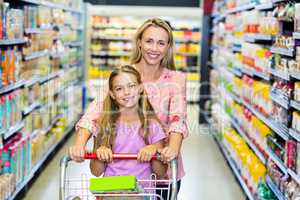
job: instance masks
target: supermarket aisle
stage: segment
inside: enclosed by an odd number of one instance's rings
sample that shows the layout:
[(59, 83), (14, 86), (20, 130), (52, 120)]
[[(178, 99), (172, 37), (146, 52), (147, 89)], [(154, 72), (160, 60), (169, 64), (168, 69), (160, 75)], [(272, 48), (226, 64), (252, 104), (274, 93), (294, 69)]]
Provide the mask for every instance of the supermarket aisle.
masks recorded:
[(208, 200), (206, 199), (216, 200), (220, 199), (225, 200), (239, 200), (246, 199), (240, 187), (235, 180), (233, 175), (218, 147), (213, 139), (209, 134), (208, 127), (196, 124), (198, 120), (198, 115), (199, 111), (197, 106), (188, 106), (188, 116), (190, 135), (184, 142), (183, 147), (183, 157), (185, 166), (186, 174), (183, 180), (182, 187), (179, 196), (179, 200)]
[[(191, 134), (184, 143), (183, 150), (183, 155), (187, 174), (183, 181), (181, 191), (179, 196), (179, 200), (192, 200), (196, 199), (203, 200), (209, 199), (214, 200), (220, 199), (225, 200), (238, 200), (245, 199), (241, 190), (235, 181), (233, 176), (218, 148), (212, 138), (207, 133), (207, 129), (203, 126), (193, 126), (192, 122), (196, 122), (198, 113), (196, 106), (189, 106), (188, 109)], [(25, 196), (23, 200), (42, 199), (47, 195), (47, 199), (58, 199), (59, 160), (66, 151), (72, 142), (72, 140), (68, 140), (64, 146), (47, 166), (33, 184)], [(70, 165), (70, 174), (75, 175), (79, 172), (89, 174), (88, 167), (88, 162), (80, 165)]]

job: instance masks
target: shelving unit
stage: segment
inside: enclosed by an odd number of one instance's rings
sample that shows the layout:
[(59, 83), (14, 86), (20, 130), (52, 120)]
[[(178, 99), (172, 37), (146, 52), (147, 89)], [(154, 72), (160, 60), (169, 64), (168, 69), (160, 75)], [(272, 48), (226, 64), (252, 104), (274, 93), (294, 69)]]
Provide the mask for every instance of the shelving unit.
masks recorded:
[(48, 158), (49, 160), (49, 157), (52, 153), (56, 151), (57, 149), (73, 131), (75, 122), (69, 126), (65, 132), (63, 137), (60, 141), (60, 142), (52, 146), (44, 155), (40, 160), (32, 169), (30, 173), (25, 179), (16, 189), (13, 193), (7, 200), (15, 200), (18, 195), (33, 178), (34, 176), (43, 165)]
[(234, 161), (229, 155), (230, 155), (227, 151), (223, 144), (220, 141), (219, 143), (219, 139), (215, 137), (215, 133), (210, 133), (213, 135), (214, 139), (218, 145), (219, 148), (224, 157), (229, 165), (238, 181), (241, 186), (241, 187), (249, 200), (255, 200), (256, 198), (252, 195), (251, 191), (250, 191), (241, 175), (240, 176), (239, 170), (236, 166), (235, 162)]
[[(7, 200), (18, 199), (19, 194), (26, 189), (28, 184), (42, 167), (47, 159), (54, 153), (72, 131), (83, 110), (82, 103), (85, 99), (83, 95), (84, 65), (84, 50), (83, 46), (84, 36), (84, 12), (82, 0), (75, 0), (70, 3), (66, 1), (59, 1), (62, 3), (55, 3), (45, 0), (20, 0), (16, 1), (6, 0), (10, 4), (8, 9), (14, 9), (20, 16), (35, 11), (35, 17), (28, 18), (24, 17), (13, 19), (22, 27), (16, 37), (10, 33), (17, 31), (7, 28), (0, 31), (12, 31), (8, 34), (1, 34), (0, 45), (4, 53), (11, 56), (6, 60), (8, 69), (18, 67), (18, 72), (3, 78), (0, 86), (1, 112), (6, 111), (5, 120), (5, 126), (3, 126), (3, 116), (0, 116), (0, 141), (1, 151), (11, 148), (17, 152), (25, 151), (17, 157), (18, 161), (14, 169), (7, 168), (5, 173), (15, 173), (14, 180), (17, 188), (13, 191), (7, 191), (8, 196)], [(35, 21), (40, 9), (44, 9), (40, 13), (45, 18), (40, 18), (39, 22)], [(60, 16), (68, 16), (62, 20), (55, 17), (55, 12), (59, 12)], [(6, 38), (21, 37), (18, 39), (6, 39)], [(8, 154), (9, 160), (14, 155)], [(3, 59), (1, 65), (6, 67)], [(6, 72), (1, 71), (1, 77)], [(6, 188), (13, 189), (14, 185)], [(1, 187), (2, 193), (5, 188)], [(30, 66), (30, 70), (25, 67)]]
[(270, 188), (274, 193), (278, 199), (279, 200), (286, 200), (286, 199), (282, 193), (278, 190), (278, 188), (274, 183), (269, 176), (266, 176), (266, 182)]
[[(300, 143), (300, 130), (295, 130), (292, 126), (292, 113), (296, 111), (300, 111), (300, 103), (297, 101), (293, 90), (294, 84), (300, 80), (300, 72), (295, 69), (292, 65), (284, 65), (285, 61), (291, 63), (298, 63), (299, 46), (298, 41), (293, 43), (296, 46), (288, 45), (290, 46), (278, 45), (278, 41), (282, 38), (296, 39), (299, 40), (300, 36), (299, 32), (295, 31), (297, 25), (293, 26), (293, 22), (287, 22), (285, 18), (276, 19), (271, 13), (277, 8), (279, 4), (284, 7), (286, 1), (271, 1), (262, 4), (248, 3), (242, 4), (240, 1), (230, 2), (219, 0), (214, 4), (220, 7), (215, 7), (212, 16), (212, 25), (209, 37), (211, 40), (211, 46), (205, 46), (202, 48), (207, 49), (208, 61), (202, 67), (208, 67), (208, 73), (213, 79), (214, 88), (211, 90), (211, 94), (216, 94), (215, 88), (221, 87), (220, 96), (211, 98), (211, 104), (220, 106), (228, 110), (235, 108), (236, 110), (230, 112), (244, 112), (246, 120), (240, 122), (246, 124), (238, 124), (234, 114), (230, 115), (231, 120), (230, 124), (244, 140), (269, 171), (271, 167), (266, 163), (273, 161), (281, 173), (291, 176), (291, 181), (300, 183), (299, 174), (287, 167), (286, 154), (282, 154), (284, 158), (279, 158), (267, 144), (266, 152), (268, 159), (263, 159), (261, 153), (248, 137), (241, 127), (245, 126), (249, 128), (247, 120), (251, 121), (254, 116), (256, 121), (258, 120), (271, 130), (270, 136), (280, 143), (280, 146), (287, 152), (285, 145), (293, 142)], [(274, 183), (268, 174), (265, 181), (278, 199), (286, 199), (284, 195)], [(280, 27), (277, 32), (269, 33), (263, 26), (269, 23), (263, 16), (271, 16), (272, 22)], [(289, 90), (284, 90), (283, 86), (288, 85)], [(201, 105), (208, 104), (204, 101)], [(230, 7), (237, 5), (234, 9)], [(220, 80), (217, 85), (216, 80)], [(253, 29), (255, 25), (257, 29)], [(261, 128), (261, 131), (266, 130)]]

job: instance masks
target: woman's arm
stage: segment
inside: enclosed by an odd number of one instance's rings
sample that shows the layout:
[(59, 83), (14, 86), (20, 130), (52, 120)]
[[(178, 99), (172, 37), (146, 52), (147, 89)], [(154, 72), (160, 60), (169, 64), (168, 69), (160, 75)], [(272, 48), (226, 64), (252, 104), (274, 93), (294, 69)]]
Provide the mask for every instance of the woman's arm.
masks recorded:
[(175, 81), (174, 88), (172, 88), (172, 93), (170, 101), (169, 110), (169, 128), (168, 132), (169, 136), (169, 142), (166, 146), (161, 152), (163, 161), (168, 162), (177, 157), (180, 152), (182, 141), (188, 135), (187, 122), (187, 112), (186, 89), (186, 77), (184, 73), (177, 72), (175, 77), (172, 79)]
[(72, 160), (76, 161), (77, 162), (81, 162), (85, 160), (83, 158), (85, 153), (85, 148), (86, 144), (89, 139), (91, 134), (90, 133), (86, 128), (79, 128), (76, 133), (75, 135), (75, 139), (74, 143), (69, 149), (69, 154)]
[(83, 158), (85, 151), (85, 147), (91, 135), (96, 136), (98, 132), (97, 125), (97, 121), (99, 118), (102, 111), (103, 97), (99, 97), (90, 104), (87, 109), (85, 113), (78, 122), (75, 127), (76, 131), (75, 138), (73, 145), (69, 148), (69, 154), (72, 160), (79, 162), (81, 162), (84, 160)]
[[(154, 160), (151, 162), (152, 170), (158, 177), (159, 178), (160, 178), (164, 177), (167, 171), (168, 167), (168, 166), (169, 165), (165, 164), (159, 160)], [(157, 149), (158, 151), (158, 149), (162, 149), (164, 145), (163, 142), (164, 141), (160, 141), (155, 144)]]

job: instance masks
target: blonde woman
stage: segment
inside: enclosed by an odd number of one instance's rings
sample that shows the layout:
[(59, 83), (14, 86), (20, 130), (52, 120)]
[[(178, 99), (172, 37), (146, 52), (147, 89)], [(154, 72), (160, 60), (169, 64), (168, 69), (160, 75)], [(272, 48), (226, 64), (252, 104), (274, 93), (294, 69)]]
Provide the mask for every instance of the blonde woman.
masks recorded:
[[(188, 134), (186, 119), (186, 109), (187, 105), (186, 98), (186, 79), (185, 74), (175, 71), (173, 50), (174, 52), (174, 42), (171, 27), (165, 21), (158, 18), (154, 18), (145, 21), (139, 28), (134, 39), (134, 46), (132, 58), (132, 64), (139, 72), (150, 102), (156, 114), (168, 136), (165, 147), (160, 151), (164, 162), (168, 162), (177, 157), (178, 159), (178, 188), (180, 188), (181, 179), (184, 175), (183, 163), (180, 152), (182, 141)], [(77, 124), (77, 132), (75, 142), (69, 151), (71, 158), (77, 161), (82, 161), (85, 150), (85, 146), (91, 134), (97, 135), (97, 120), (103, 111), (102, 108), (103, 97), (100, 97), (90, 104), (85, 114)]]

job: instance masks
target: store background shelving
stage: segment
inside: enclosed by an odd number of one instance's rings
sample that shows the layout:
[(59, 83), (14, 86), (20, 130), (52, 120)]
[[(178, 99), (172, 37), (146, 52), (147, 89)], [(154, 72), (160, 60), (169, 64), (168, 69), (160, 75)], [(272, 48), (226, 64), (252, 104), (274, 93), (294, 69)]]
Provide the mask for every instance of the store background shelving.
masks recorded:
[[(274, 195), (273, 199), (294, 199), (299, 188), (299, 170), (300, 164), (298, 160), (300, 156), (299, 147), (300, 131), (298, 127), (299, 111), (299, 56), (300, 50), (297, 35), (299, 31), (299, 12), (300, 4), (296, 2), (282, 1), (218, 1), (214, 2), (214, 11), (212, 15), (211, 45), (210, 50), (210, 60), (206, 65), (210, 70), (210, 81), (211, 107), (209, 116), (213, 119), (208, 121), (211, 126), (220, 126), (217, 139), (220, 144), (222, 151), (229, 152), (229, 157), (239, 164), (243, 158), (235, 156), (234, 151), (230, 152), (231, 146), (226, 145), (228, 132), (237, 132), (245, 143), (247, 144), (264, 166), (266, 170), (262, 175), (259, 182), (269, 187), (268, 191), (273, 191)], [(233, 170), (238, 179), (241, 175), (246, 182), (247, 189), (242, 182), (241, 185), (248, 197), (249, 188), (254, 197), (259, 199), (259, 189), (261, 185), (253, 185), (253, 171), (246, 175), (238, 174)], [(239, 168), (242, 174), (246, 163)], [(288, 9), (290, 6), (290, 12), (283, 12), (283, 8)], [(279, 188), (278, 184), (285, 185)], [(225, 113), (226, 117), (219, 113)]]
[(9, 0), (1, 3), (1, 14), (2, 12), (0, 35), (1, 60), (0, 73), (1, 78), (0, 89), (0, 116), (1, 172), (0, 177), (1, 199), (17, 199), (19, 194), (32, 179), (49, 157), (72, 131), (75, 123), (83, 112), (82, 103), (84, 99), (83, 93), (84, 79), (84, 50), (83, 46), (84, 34), (85, 12), (82, 0), (62, 1), (47, 1), (27, 0), (13, 1)]
[(161, 18), (168, 20), (173, 28), (176, 52), (175, 56), (175, 60), (178, 70), (187, 72), (188, 80), (188, 89), (187, 94), (193, 94), (188, 96), (189, 102), (198, 102), (199, 98), (200, 43), (201, 33), (200, 23), (201, 13), (198, 9), (189, 8), (190, 13), (189, 17), (181, 14), (176, 8), (160, 9), (154, 8), (156, 14), (149, 12), (150, 8), (138, 7), (130, 6), (130, 9), (125, 6), (90, 6), (87, 10), (89, 20), (86, 42), (90, 48), (86, 49), (87, 53), (87, 64), (88, 68), (87, 73), (87, 95), (90, 100), (94, 99), (101, 89), (104, 84), (99, 78), (107, 78), (111, 69), (124, 64), (129, 64), (130, 60), (132, 45), (132, 40), (137, 28), (147, 19), (153, 16), (161, 16)]

